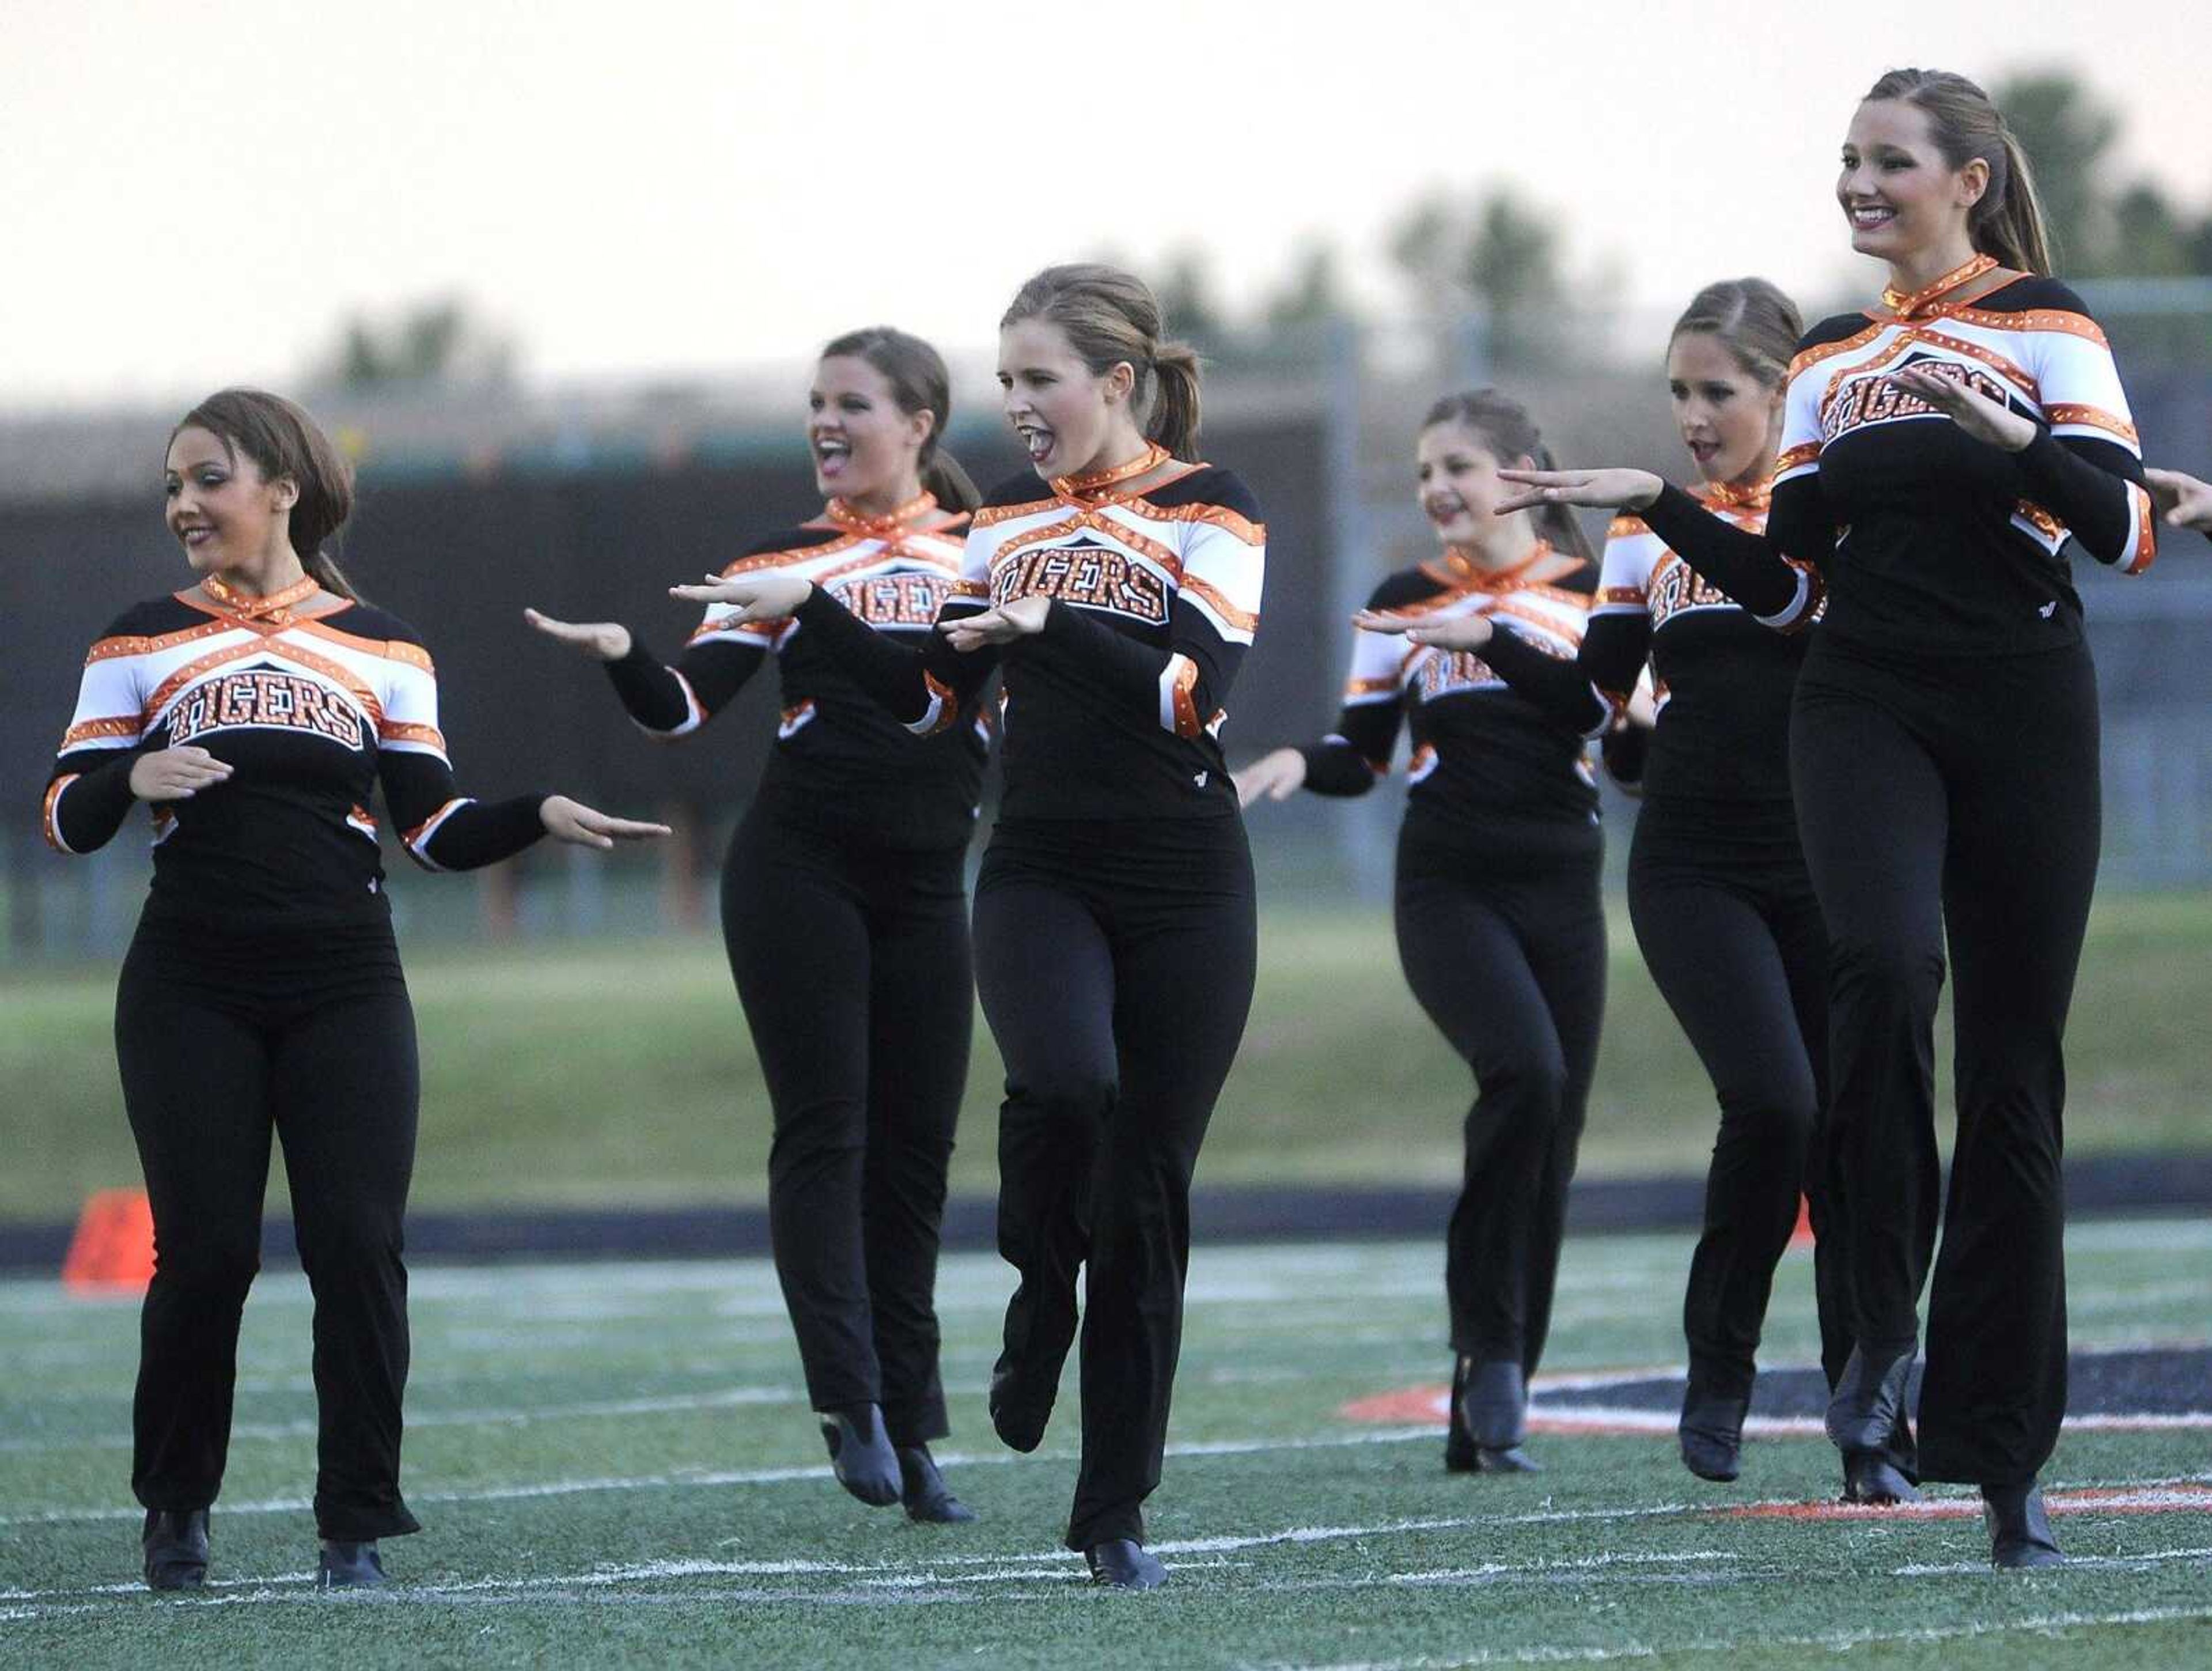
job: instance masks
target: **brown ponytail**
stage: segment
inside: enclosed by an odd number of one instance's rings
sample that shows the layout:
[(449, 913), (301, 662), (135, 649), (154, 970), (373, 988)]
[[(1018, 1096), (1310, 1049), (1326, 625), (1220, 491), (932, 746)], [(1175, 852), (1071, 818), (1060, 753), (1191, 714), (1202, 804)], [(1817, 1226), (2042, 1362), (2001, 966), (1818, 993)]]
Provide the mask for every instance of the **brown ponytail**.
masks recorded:
[(256, 389), (234, 387), (222, 390), (198, 403), (172, 429), (171, 440), (185, 427), (205, 430), (252, 461), (265, 481), (290, 479), (299, 493), (288, 523), (290, 543), (306, 570), (327, 591), (358, 601), (362, 596), (324, 546), (336, 536), (349, 515), (356, 498), (352, 468), (304, 409), (282, 396)]
[(1932, 139), (1948, 167), (1956, 171), (1978, 157), (1989, 169), (1989, 186), (1969, 215), (1969, 235), (1975, 249), (2017, 271), (2049, 277), (2052, 269), (2049, 241), (2027, 154), (1986, 93), (1969, 78), (1949, 71), (1904, 69), (1888, 71), (1871, 87), (1863, 101), (1894, 100), (1910, 103), (1927, 114)]
[(1684, 334), (1710, 335), (1727, 349), (1745, 373), (1769, 391), (1782, 386), (1804, 330), (1800, 314), (1792, 300), (1771, 282), (1756, 277), (1714, 282), (1699, 291), (1677, 320), (1668, 338), (1669, 349)]
[[(1527, 456), (1537, 470), (1552, 471), (1559, 467), (1524, 405), (1493, 387), (1444, 395), (1428, 410), (1420, 426), (1423, 432), (1443, 424), (1458, 424), (1474, 433), (1489, 453), (1503, 465)], [(1538, 533), (1556, 550), (1569, 552), (1584, 563), (1596, 563), (1597, 552), (1571, 505), (1547, 502), (1529, 513)]]
[(1046, 268), (1024, 284), (1000, 322), (1002, 330), (1026, 319), (1038, 318), (1058, 326), (1093, 375), (1104, 375), (1115, 363), (1129, 363), (1135, 375), (1132, 403), (1146, 414), (1141, 432), (1178, 459), (1195, 463), (1201, 415), (1200, 358), (1188, 345), (1164, 339), (1163, 312), (1152, 290), (1133, 273), (1103, 264), (1069, 264)]

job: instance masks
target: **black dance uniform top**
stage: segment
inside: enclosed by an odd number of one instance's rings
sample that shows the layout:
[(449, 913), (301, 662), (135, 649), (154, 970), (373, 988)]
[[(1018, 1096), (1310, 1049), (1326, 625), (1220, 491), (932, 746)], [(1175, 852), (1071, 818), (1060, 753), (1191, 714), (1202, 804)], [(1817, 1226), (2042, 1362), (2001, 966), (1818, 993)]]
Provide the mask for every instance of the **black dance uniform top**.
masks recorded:
[[(1708, 819), (1734, 835), (1767, 833), (1795, 842), (1787, 739), (1790, 703), (1809, 634), (1771, 631), (1721, 590), (1693, 570), (1639, 517), (1624, 515), (1609, 527), (1596, 602), (1577, 659), (1571, 667), (1503, 627), (1489, 649), (1490, 663), (1510, 683), (1591, 736), (1603, 735), (1613, 772), (1685, 815)], [(1696, 495), (1712, 515), (1754, 535), (1765, 527), (1771, 483), (1747, 486), (1706, 483)], [(1622, 714), (1649, 658), (1657, 720), (1652, 733), (1623, 729)]]
[[(2081, 638), (2081, 610), (2062, 549), (2069, 534), (2098, 561), (2139, 574), (2155, 557), (2155, 522), (2125, 396), (2105, 337), (2073, 291), (2054, 279), (2007, 272), (1984, 255), (1911, 296), (1886, 290), (1881, 309), (1829, 319), (1809, 332), (1790, 370), (1782, 450), (1765, 535), (1729, 526), (1670, 485), (1642, 516), (1686, 561), (1771, 625), (1787, 627), (1810, 619), (1825, 584), (1829, 603), (1822, 638), (1832, 647), (1892, 656), (1998, 655), (2066, 648)], [(1891, 380), (1907, 367), (1955, 380), (2038, 423), (2037, 438), (2017, 454), (1981, 442)]]
[(132, 606), (108, 627), (88, 652), (77, 705), (45, 795), (46, 839), (63, 852), (88, 853), (114, 837), (134, 803), (128, 777), (139, 755), (173, 747), (197, 746), (234, 767), (232, 777), (184, 799), (151, 803), (155, 872), (146, 913), (254, 932), (353, 924), (389, 917), (376, 821), (368, 807), (376, 780), (408, 853), (428, 869), (475, 869), (514, 854), (543, 835), (539, 793), (488, 804), (459, 794), (438, 722), (435, 672), (417, 632), (391, 615), (352, 601), (321, 611), (312, 577), (262, 598), (238, 593), (210, 576), (200, 596), (183, 592)]
[[(1386, 775), (1401, 720), (1412, 734), (1407, 833), (1471, 851), (1507, 852), (1528, 847), (1598, 846), (1597, 795), (1581, 730), (1553, 709), (1516, 691), (1481, 652), (1411, 645), (1402, 636), (1357, 630), (1343, 706), (1335, 732), (1304, 749), (1307, 787), (1326, 796), (1362, 795)], [(1540, 542), (1531, 557), (1508, 570), (1488, 573), (1457, 551), (1386, 577), (1369, 599), (1368, 609), (1425, 622), (1480, 613), (1491, 617), (1503, 641), (1509, 619), (1527, 635), (1516, 642), (1530, 655), (1554, 662), (1571, 681), (1588, 618), (1595, 569)]]
[(1232, 816), (1237, 803), (1218, 741), (1226, 697), (1257, 627), (1264, 570), (1264, 529), (1254, 497), (1230, 471), (1188, 462), (1139, 492), (1121, 486), (1170, 462), (1158, 447), (1120, 469), (1042, 484), (1030, 473), (1001, 485), (975, 515), (958, 582), (942, 613), (949, 623), (1030, 595), (1050, 599), (1044, 630), (1003, 648), (962, 655), (935, 632), (918, 651), (872, 631), (818, 586), (796, 614), (803, 630), (820, 632), (856, 680), (911, 731), (924, 736), (948, 726), (995, 665), (1002, 662), (1003, 817), (1011, 820), (1120, 820)]
[[(771, 653), (776, 657), (782, 692), (777, 742), (758, 794), (783, 816), (898, 851), (924, 851), (963, 845), (971, 835), (990, 732), (980, 714), (918, 746), (855, 680), (823, 633), (808, 631), (799, 619), (738, 622), (733, 605), (712, 604), (674, 665), (664, 666), (634, 633), (632, 651), (606, 669), (629, 715), (653, 735), (672, 739), (695, 732), (732, 699)], [(832, 499), (818, 521), (758, 540), (722, 572), (726, 576), (794, 576), (813, 582), (826, 604), (912, 648), (924, 643), (958, 578), (967, 515), (942, 513), (931, 494), (882, 516), (868, 516)]]

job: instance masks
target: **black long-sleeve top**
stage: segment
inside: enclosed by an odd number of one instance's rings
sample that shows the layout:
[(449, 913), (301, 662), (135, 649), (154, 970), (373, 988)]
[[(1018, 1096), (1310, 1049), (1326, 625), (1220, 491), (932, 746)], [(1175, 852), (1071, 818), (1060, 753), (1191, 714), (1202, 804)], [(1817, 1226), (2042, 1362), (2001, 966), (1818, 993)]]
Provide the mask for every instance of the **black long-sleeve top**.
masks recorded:
[(538, 792), (489, 803), (459, 794), (439, 726), (434, 668), (418, 633), (392, 615), (355, 602), (326, 610), (312, 578), (260, 599), (228, 595), (220, 604), (190, 591), (143, 602), (122, 613), (89, 649), (76, 709), (45, 794), (44, 826), (48, 843), (64, 853), (88, 853), (113, 839), (136, 803), (129, 773), (142, 754), (173, 747), (197, 746), (234, 767), (232, 777), (184, 799), (152, 803), (154, 874), (148, 913), (254, 931), (356, 924), (388, 914), (376, 820), (369, 807), (377, 783), (407, 852), (428, 869), (466, 869), (490, 863), (525, 849), (544, 834)]
[(1138, 492), (1123, 485), (1166, 462), (1164, 453), (1092, 481), (1060, 478), (1048, 487), (1030, 473), (1000, 485), (975, 514), (958, 583), (940, 617), (945, 624), (1028, 596), (1050, 599), (1044, 630), (996, 652), (957, 653), (939, 632), (918, 649), (874, 631), (818, 588), (796, 613), (801, 628), (830, 643), (853, 678), (911, 731), (925, 736), (948, 725), (996, 666), (1002, 666), (1003, 816), (1008, 819), (1121, 820), (1234, 815), (1237, 803), (1218, 739), (1236, 674), (1257, 629), (1264, 571), (1264, 529), (1255, 498), (1233, 473), (1202, 463), (1185, 464)]
[[(673, 666), (665, 665), (634, 634), (629, 655), (606, 666), (609, 677), (633, 720), (653, 735), (672, 739), (695, 733), (727, 704), (772, 654), (782, 687), (777, 742), (757, 794), (785, 816), (897, 851), (929, 851), (965, 845), (972, 832), (990, 730), (979, 712), (917, 744), (854, 678), (827, 635), (792, 619), (742, 623), (731, 605), (712, 605)], [(807, 579), (829, 607), (913, 649), (923, 646), (958, 578), (968, 515), (942, 512), (928, 495), (882, 518), (859, 515), (834, 501), (820, 520), (755, 540), (723, 573)]]
[[(1686, 561), (1769, 625), (1790, 628), (1809, 619), (1826, 589), (1826, 640), (1836, 645), (1905, 656), (2013, 654), (2063, 647), (2080, 640), (2082, 613), (2062, 549), (2069, 535), (2099, 561), (2139, 574), (2155, 557), (2155, 522), (2125, 397), (2105, 337), (2073, 291), (2052, 278), (2004, 274), (1984, 257), (1913, 297), (1888, 296), (1881, 310), (1828, 319), (1808, 333), (1791, 367), (1771, 513), (1763, 536), (1729, 525), (1669, 485), (1642, 517)], [(2035, 419), (2041, 433), (2018, 454), (1981, 442), (1891, 380), (1905, 367), (1956, 379)]]
[[(1787, 742), (1789, 706), (1809, 634), (1773, 632), (1686, 564), (1640, 518), (1623, 515), (1608, 530), (1597, 600), (1577, 660), (1569, 667), (1503, 626), (1494, 637), (1488, 660), (1510, 683), (1590, 735), (1606, 735), (1612, 761), (1620, 716), (1649, 660), (1658, 720), (1644, 753), (1641, 788), (1648, 798), (1667, 802), (1732, 835), (1795, 839)], [(1698, 496), (1710, 514), (1747, 534), (1758, 534), (1767, 521), (1768, 486), (1706, 485)]]
[[(1407, 831), (1425, 840), (1492, 857), (1597, 844), (1597, 796), (1580, 726), (1563, 717), (1557, 689), (1547, 698), (1524, 694), (1507, 681), (1484, 651), (1455, 651), (1411, 644), (1404, 637), (1358, 629), (1342, 709), (1334, 732), (1304, 749), (1307, 788), (1327, 796), (1362, 795), (1387, 775), (1401, 723), (1411, 729)], [(1426, 621), (1486, 613), (1496, 626), (1492, 647), (1519, 648), (1589, 697), (1576, 665), (1596, 574), (1590, 565), (1540, 544), (1529, 558), (1509, 571), (1488, 573), (1457, 552), (1388, 576), (1369, 598), (1368, 609)]]

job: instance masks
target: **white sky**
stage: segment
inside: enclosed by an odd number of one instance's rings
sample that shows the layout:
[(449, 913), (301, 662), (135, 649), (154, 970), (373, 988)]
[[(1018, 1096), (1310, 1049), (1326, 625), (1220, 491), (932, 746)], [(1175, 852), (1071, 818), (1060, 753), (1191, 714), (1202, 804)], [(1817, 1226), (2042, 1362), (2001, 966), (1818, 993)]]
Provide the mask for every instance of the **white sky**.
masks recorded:
[(171, 399), (226, 381), (295, 381), (345, 314), (457, 291), (520, 339), (532, 378), (711, 372), (744, 361), (799, 358), (836, 330), (882, 319), (955, 345), (984, 345), (1012, 287), (1038, 265), (1112, 249), (1141, 267), (1178, 245), (1202, 246), (1232, 307), (1272, 290), (1309, 238), (1333, 237), (1364, 294), (1389, 304), (1384, 229), (1423, 189), (1508, 180), (1566, 220), (1575, 270), (1617, 260), (1633, 302), (1667, 308), (1711, 277), (1757, 271), (1816, 300), (1852, 268), (1830, 193), (1836, 149), (1856, 96), (1886, 67), (1918, 62), (1995, 79), (2020, 66), (2071, 69), (2125, 115), (2121, 172), (2149, 174), (2193, 204), (2212, 206), (2212, 6), (2115, 0), (2000, 0), (1893, 9), (1753, 3), (1231, 0), (781, 0), (781, 3), (452, 0), (0, 0), (0, 405), (18, 407)]

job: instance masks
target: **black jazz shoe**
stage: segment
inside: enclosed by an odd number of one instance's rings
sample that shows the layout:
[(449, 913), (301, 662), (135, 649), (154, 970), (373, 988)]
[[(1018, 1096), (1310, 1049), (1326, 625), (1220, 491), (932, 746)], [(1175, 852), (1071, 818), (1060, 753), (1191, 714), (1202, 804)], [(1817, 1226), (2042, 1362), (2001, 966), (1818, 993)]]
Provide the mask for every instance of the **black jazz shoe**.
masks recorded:
[(1463, 1354), (1455, 1357), (1449, 1400), (1444, 1464), (1448, 1473), (1472, 1473), (1478, 1469), (1478, 1448), (1474, 1436), (1467, 1425), (1463, 1406), (1468, 1382), (1473, 1369), (1474, 1359)]
[(951, 1524), (972, 1522), (977, 1515), (957, 1498), (948, 1487), (926, 1444), (899, 1448), (896, 1453), (902, 1475), (902, 1500), (909, 1520), (922, 1523)]
[(1539, 1472), (1540, 1466), (1525, 1454), (1527, 1395), (1522, 1369), (1517, 1360), (1499, 1360), (1474, 1363), (1468, 1372), (1463, 1388), (1455, 1402), (1457, 1417), (1474, 1441), (1476, 1471), (1489, 1473)]
[(204, 1584), (210, 1553), (208, 1511), (204, 1509), (187, 1511), (148, 1510), (142, 1534), (145, 1583), (154, 1590), (165, 1591), (200, 1589)]
[(1923, 1496), (1888, 1454), (1879, 1451), (1852, 1450), (1843, 1453), (1844, 1483), (1843, 1502), (1878, 1507), (1922, 1503)]
[(1916, 1354), (1916, 1342), (1909, 1339), (1900, 1343), (1870, 1347), (1864, 1344), (1855, 1346), (1832, 1393), (1824, 1424), (1829, 1439), (1841, 1452), (1882, 1452), (1888, 1446), (1905, 1412), (1909, 1379)]
[(2032, 1483), (2022, 1486), (1983, 1485), (1984, 1522), (1991, 1536), (1991, 1562), (1996, 1569), (2027, 1569), (2063, 1564), (2065, 1558), (2057, 1544), (2039, 1490)]
[(320, 1589), (383, 1588), (387, 1581), (374, 1540), (358, 1542), (325, 1539), (320, 1545), (317, 1584)]
[(1164, 1564), (1133, 1540), (1118, 1539), (1092, 1546), (1084, 1552), (1093, 1583), (1125, 1589), (1146, 1591), (1166, 1583), (1169, 1575)]
[(1687, 1387), (1678, 1424), (1678, 1440), (1681, 1461), (1689, 1472), (1703, 1479), (1726, 1484), (1739, 1478), (1743, 1427), (1748, 1411), (1749, 1398), (1713, 1394), (1692, 1381)]
[(994, 1430), (1004, 1444), (1018, 1452), (1027, 1453), (1035, 1451), (1044, 1436), (1056, 1398), (1058, 1363), (1054, 1364), (1053, 1379), (1048, 1380), (1033, 1366), (1020, 1364), (1003, 1353), (993, 1369), (989, 1383), (988, 1406)]
[(871, 1506), (887, 1506), (902, 1500), (901, 1464), (885, 1430), (879, 1406), (871, 1404), (843, 1411), (817, 1412), (836, 1479), (850, 1494)]

